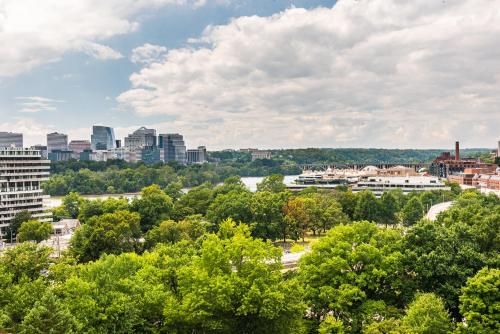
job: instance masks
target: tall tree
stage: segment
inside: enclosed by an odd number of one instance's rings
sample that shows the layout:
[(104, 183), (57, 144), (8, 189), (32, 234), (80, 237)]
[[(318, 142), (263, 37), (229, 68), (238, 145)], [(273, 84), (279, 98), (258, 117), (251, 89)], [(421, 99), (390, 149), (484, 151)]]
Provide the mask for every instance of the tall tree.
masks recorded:
[(252, 235), (255, 237), (274, 240), (280, 237), (285, 223), (284, 221), (283, 206), (286, 202), (289, 195), (288, 193), (274, 193), (267, 191), (261, 191), (253, 194), (250, 207), (252, 215), (252, 221), (251, 225), (252, 231)]
[(257, 191), (266, 191), (276, 193), (282, 192), (286, 190), (286, 186), (283, 181), (284, 181), (284, 176), (280, 174), (273, 174), (263, 178), (261, 182), (257, 184)]
[(18, 230), (22, 224), (23, 223), (28, 221), (31, 220), (31, 214), (28, 210), (24, 210), (19, 212), (18, 212), (11, 221), (8, 229), (9, 231), (9, 237), (15, 238), (18, 232)]
[(382, 214), (381, 209), (380, 203), (372, 192), (367, 190), (363, 190), (357, 194), (358, 200), (354, 212), (354, 219), (359, 221), (364, 220), (375, 222), (379, 222)]
[(23, 223), (19, 229), (18, 234), (18, 238), (20, 242), (29, 241), (34, 241), (37, 243), (42, 241), (48, 239), (52, 232), (53, 228), (51, 223), (47, 222), (40, 222), (35, 220), (31, 220)]
[(380, 198), (381, 212), (381, 217), (380, 222), (388, 225), (397, 225), (398, 221), (397, 213), (399, 212), (400, 208), (398, 201), (395, 195), (391, 192), (384, 192)]
[(131, 204), (131, 210), (139, 213), (141, 218), (140, 220), (140, 224), (142, 231), (146, 232), (154, 226), (158, 224), (163, 220), (169, 218), (173, 208), (173, 203), (171, 198), (163, 192), (158, 185), (152, 185), (142, 189), (140, 198), (135, 198)]
[(312, 252), (301, 259), (299, 270), (300, 279), (304, 286), (306, 299), (309, 307), (309, 316), (318, 321), (330, 314), (344, 323), (344, 331), (356, 333), (360, 331), (364, 323), (371, 320), (376, 314), (387, 316), (389, 306), (396, 306), (400, 304), (401, 282), (400, 276), (401, 270), (401, 236), (398, 230), (377, 228), (374, 224), (365, 221), (354, 223), (350, 225), (341, 225), (333, 228), (312, 246)]
[(69, 214), (69, 218), (75, 219), (78, 217), (80, 209), (81, 204), (83, 201), (83, 199), (78, 193), (74, 192), (70, 192), (68, 195), (64, 196), (62, 200), (62, 204), (65, 209), (65, 211)]
[(139, 238), (141, 237), (140, 222), (141, 217), (137, 213), (133, 213), (126, 211), (118, 211), (116, 212), (90, 218), (87, 223), (78, 228), (72, 238), (70, 244), (70, 252), (77, 258), (79, 262), (85, 262), (98, 259), (103, 253), (112, 254), (117, 254), (139, 250), (140, 246)]
[(496, 333), (500, 332), (500, 269), (492, 268), (482, 268), (475, 276), (468, 279), (467, 283), (462, 289), (462, 294), (460, 297), (460, 310), (466, 321), (460, 324), (460, 332), (469, 333)]
[(452, 327), (451, 324), (450, 316), (447, 311), (442, 300), (437, 296), (432, 293), (425, 293), (423, 294), (418, 294), (413, 302), (409, 306), (404, 317), (402, 319), (402, 325), (405, 331), (409, 333), (424, 334), (444, 334), (449, 333)]
[(422, 204), (418, 198), (413, 197), (405, 204), (401, 211), (401, 217), (402, 221), (405, 226), (411, 226), (423, 218), (424, 214), (424, 208)]

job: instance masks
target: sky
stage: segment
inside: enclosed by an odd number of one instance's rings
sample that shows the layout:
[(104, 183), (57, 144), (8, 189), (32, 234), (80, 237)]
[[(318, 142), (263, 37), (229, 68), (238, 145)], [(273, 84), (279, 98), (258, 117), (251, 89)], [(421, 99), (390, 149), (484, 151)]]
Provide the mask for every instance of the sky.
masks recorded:
[(455, 140), (460, 140), (462, 147), (495, 147), (500, 135), (500, 4), (490, 0), (338, 0), (105, 0), (0, 0), (0, 131), (24, 132), (25, 145), (45, 144), (47, 133), (55, 131), (67, 133), (70, 139), (89, 139), (93, 124), (113, 126), (119, 139), (141, 126), (153, 127), (160, 133), (183, 133), (188, 148), (204, 145), (210, 150), (248, 147), (271, 148), (326, 147), (423, 148), (452, 148)]

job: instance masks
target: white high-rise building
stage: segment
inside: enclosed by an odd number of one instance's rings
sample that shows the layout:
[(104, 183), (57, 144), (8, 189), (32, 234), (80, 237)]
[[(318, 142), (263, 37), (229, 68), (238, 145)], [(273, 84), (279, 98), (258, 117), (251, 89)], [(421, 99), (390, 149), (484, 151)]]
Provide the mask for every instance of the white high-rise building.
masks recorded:
[(0, 148), (0, 232), (2, 238), (6, 238), (6, 235), (10, 221), (18, 213), (25, 210), (30, 212), (33, 219), (41, 221), (52, 221), (51, 213), (46, 211), (43, 205), (43, 199), (49, 197), (44, 195), (41, 186), (42, 182), (48, 180), (50, 172), (50, 161), (42, 158), (40, 150), (16, 148)]
[(5, 132), (0, 132), (0, 147), (11, 147), (13, 146), (17, 148), (22, 148), (23, 146), (23, 134), (19, 133)]

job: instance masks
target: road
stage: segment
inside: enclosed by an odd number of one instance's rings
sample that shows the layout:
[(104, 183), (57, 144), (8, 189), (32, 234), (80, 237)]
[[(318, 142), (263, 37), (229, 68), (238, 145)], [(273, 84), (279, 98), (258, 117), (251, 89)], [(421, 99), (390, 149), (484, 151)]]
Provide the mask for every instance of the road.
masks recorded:
[(425, 217), (426, 218), (432, 221), (436, 220), (438, 214), (446, 210), (451, 206), (453, 202), (451, 201), (447, 202), (445, 202), (434, 205), (431, 207)]

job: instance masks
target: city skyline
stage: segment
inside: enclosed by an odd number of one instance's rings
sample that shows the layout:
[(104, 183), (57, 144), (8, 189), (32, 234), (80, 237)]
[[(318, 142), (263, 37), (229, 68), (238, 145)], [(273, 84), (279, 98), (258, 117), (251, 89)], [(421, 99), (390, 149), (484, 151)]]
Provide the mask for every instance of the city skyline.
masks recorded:
[(90, 139), (92, 124), (114, 127), (116, 137), (122, 139), (142, 126), (156, 129), (158, 133), (183, 133), (188, 147), (206, 146), (211, 150), (249, 147), (272, 148), (325, 147), (421, 148), (448, 148), (451, 141), (460, 140), (464, 148), (495, 147), (500, 127), (499, 75), (500, 9), (492, 1), (468, 1), (412, 3), (389, 1), (321, 1), (165, 0), (81, 2), (79, 6), (65, 6), (53, 1), (7, 0), (0, 10), (0, 50), (5, 55), (0, 66), (0, 131), (24, 132), (24, 146), (43, 144), (48, 133), (58, 132), (68, 134), (69, 140)]

